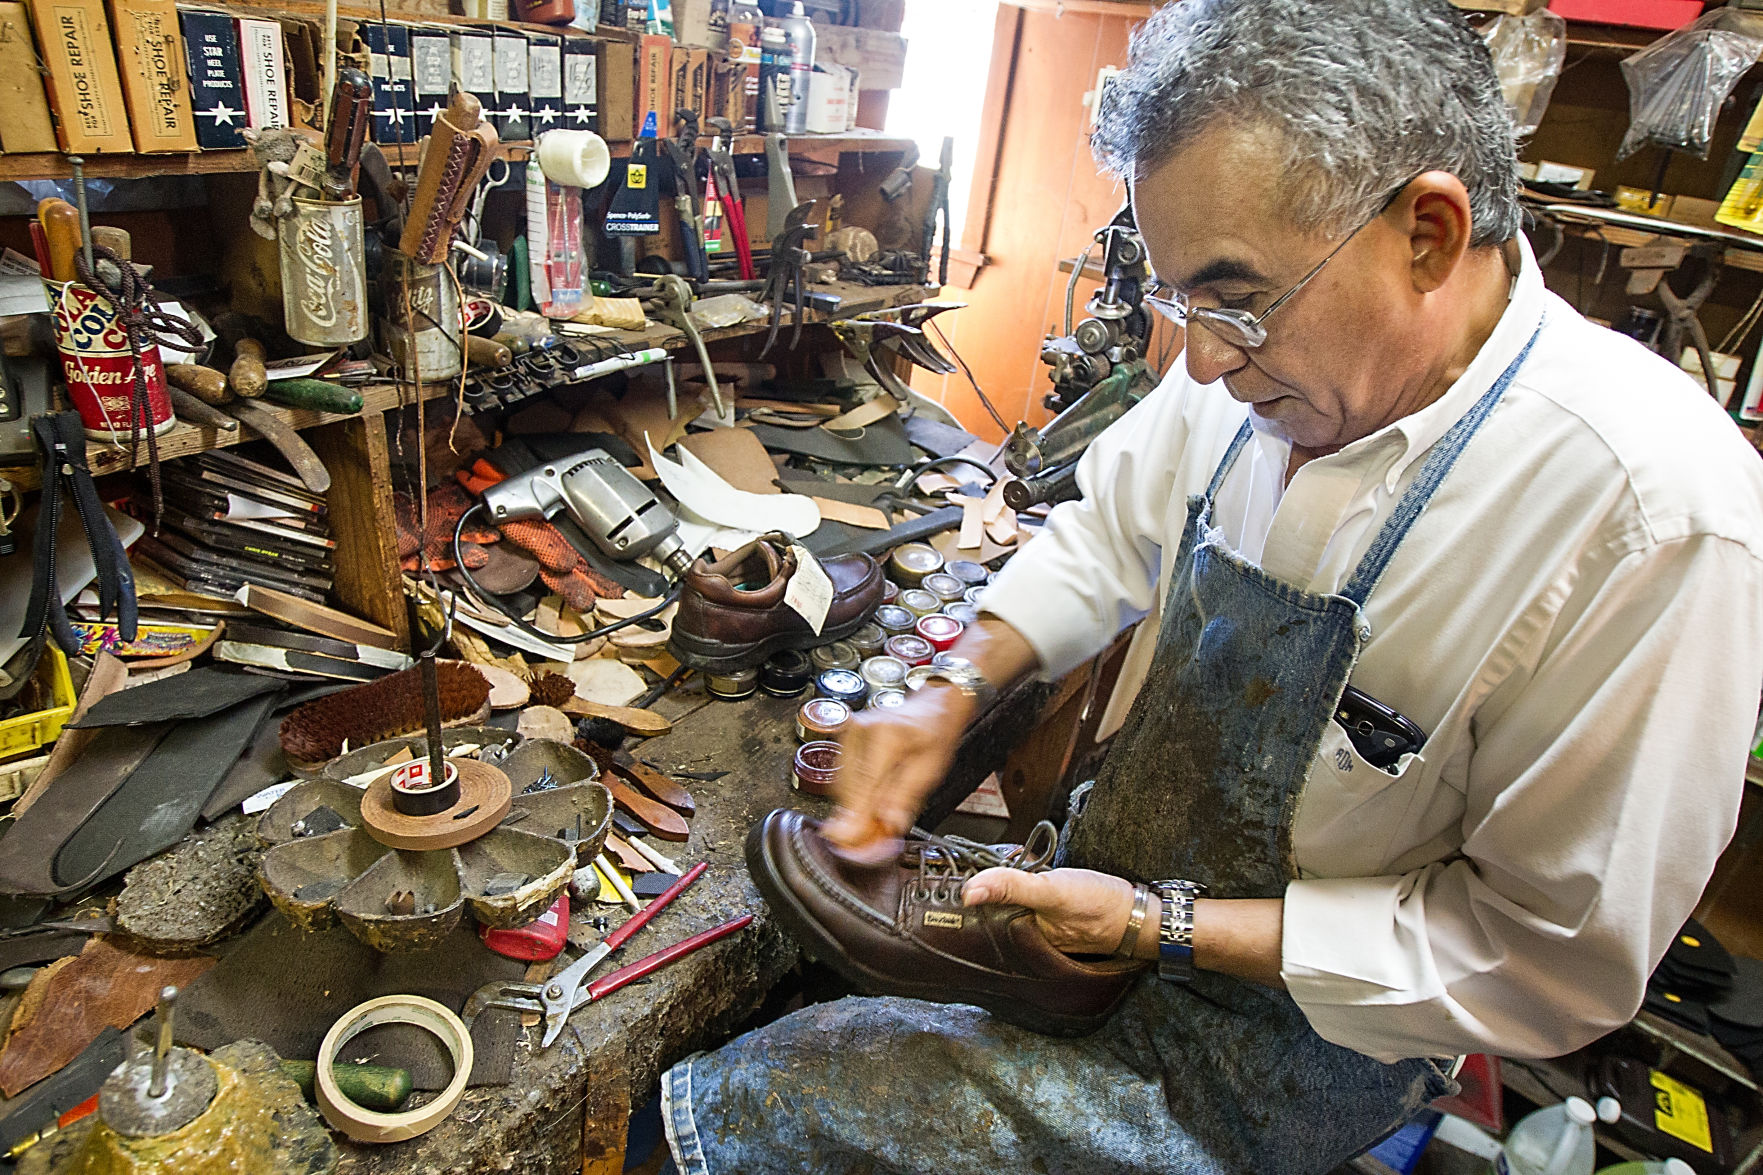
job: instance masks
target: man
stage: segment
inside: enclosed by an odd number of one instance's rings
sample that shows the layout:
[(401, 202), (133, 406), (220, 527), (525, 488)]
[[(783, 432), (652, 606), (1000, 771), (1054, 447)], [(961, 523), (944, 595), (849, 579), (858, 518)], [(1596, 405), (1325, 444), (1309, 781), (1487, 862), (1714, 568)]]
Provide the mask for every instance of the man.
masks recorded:
[[(1070, 671), (1139, 617), (1155, 616), (1157, 649), (1096, 786), (1075, 796), (1059, 870), (988, 869), (966, 882), (962, 902), (1024, 904), (1061, 950), (1161, 959), (1099, 1032), (1073, 1040), (1042, 1039), (973, 1009), (883, 998), (814, 1006), (672, 1070), (664, 1088), (669, 1137), (683, 1171), (1327, 1172), (1445, 1087), (1431, 1060), (1471, 1051), (1552, 1057), (1625, 1023), (1733, 829), (1763, 673), (1763, 466), (1707, 396), (1668, 362), (1582, 318), (1548, 291), (1519, 227), (1513, 130), (1486, 50), (1445, 0), (1182, 0), (1149, 19), (1100, 111), (1097, 151), (1125, 180), (1170, 313), (1186, 322), (1186, 364), (1091, 448), (1078, 472), (1084, 500), (1063, 506), (984, 597), (985, 616), (959, 646), (986, 681), (929, 686), (900, 710), (864, 715), (849, 743), (840, 812), (823, 832), (856, 854), (904, 833), (991, 687)], [(1421, 727), (1426, 743), (1383, 771), (1333, 718), (1349, 685)]]

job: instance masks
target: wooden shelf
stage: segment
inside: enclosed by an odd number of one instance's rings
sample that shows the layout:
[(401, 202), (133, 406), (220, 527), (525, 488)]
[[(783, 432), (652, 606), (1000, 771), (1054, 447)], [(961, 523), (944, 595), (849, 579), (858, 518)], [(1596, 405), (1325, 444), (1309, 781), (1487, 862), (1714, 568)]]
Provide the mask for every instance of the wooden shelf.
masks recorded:
[[(894, 286), (866, 286), (854, 283), (837, 282), (806, 287), (810, 293), (829, 293), (838, 295), (844, 300), (837, 316), (810, 311), (804, 317), (804, 323), (815, 324), (921, 301), (936, 294), (936, 287), (914, 285)], [(662, 347), (672, 351), (691, 351), (691, 345), (684, 332), (672, 327), (653, 323), (642, 331), (612, 330), (585, 336), (588, 345), (601, 340), (628, 348)], [(702, 331), (705, 342), (712, 343), (769, 331), (769, 319), (730, 327)], [(790, 336), (793, 328), (787, 312), (780, 333), (780, 346)], [(580, 341), (584, 336), (563, 336), (571, 341)]]
[[(1620, 225), (1605, 224), (1587, 219), (1571, 219), (1569, 213), (1554, 217), (1565, 231), (1576, 236), (1602, 240), (1613, 246), (1621, 248), (1645, 245), (1662, 236), (1694, 241), (1698, 239), (1699, 226), (1681, 225), (1661, 219), (1656, 231)], [(1723, 264), (1729, 268), (1763, 274), (1763, 251), (1744, 247), (1735, 242), (1723, 250)]]
[[(916, 145), (914, 140), (887, 136), (879, 132), (859, 130), (840, 134), (801, 134), (788, 136), (791, 155), (814, 159), (836, 165), (839, 155), (846, 153), (904, 153)], [(756, 134), (736, 136), (732, 153), (739, 155), (758, 155), (764, 153), (766, 136)], [(609, 143), (611, 156), (622, 159), (630, 156), (633, 144), (627, 141)], [(708, 149), (714, 140), (710, 137), (701, 137), (698, 144), (701, 149)]]

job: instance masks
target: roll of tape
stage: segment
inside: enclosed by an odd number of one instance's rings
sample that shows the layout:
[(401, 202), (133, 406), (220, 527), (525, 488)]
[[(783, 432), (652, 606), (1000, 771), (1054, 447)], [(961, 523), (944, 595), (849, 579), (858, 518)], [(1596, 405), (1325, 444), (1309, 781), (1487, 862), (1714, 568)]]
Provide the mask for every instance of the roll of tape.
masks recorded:
[[(355, 1142), (390, 1143), (417, 1137), (433, 1129), (450, 1114), (464, 1094), (475, 1059), (470, 1035), (460, 1018), (438, 1002), (412, 995), (390, 995), (366, 1001), (342, 1016), (326, 1033), (319, 1051), (316, 1068), (316, 1100), (326, 1121)], [(452, 1057), (453, 1073), (448, 1085), (435, 1100), (416, 1109), (398, 1113), (384, 1113), (367, 1110), (346, 1098), (338, 1089), (331, 1069), (342, 1049), (358, 1034), (383, 1024), (410, 1024), (424, 1029), (439, 1038)]]
[(610, 172), (611, 158), (606, 141), (591, 131), (557, 130), (544, 133), (538, 141), (537, 154), (545, 177), (554, 183), (587, 189), (596, 187), (605, 181)]

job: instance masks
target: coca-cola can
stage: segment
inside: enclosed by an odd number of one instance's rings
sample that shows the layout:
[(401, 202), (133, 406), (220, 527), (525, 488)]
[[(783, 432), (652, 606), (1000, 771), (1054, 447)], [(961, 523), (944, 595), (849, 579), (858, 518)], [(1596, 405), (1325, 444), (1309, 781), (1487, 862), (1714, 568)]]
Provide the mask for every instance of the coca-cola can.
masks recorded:
[[(136, 362), (127, 334), (110, 299), (77, 282), (65, 283), (53, 311), (55, 334), (70, 401), (80, 416), (86, 437), (97, 440), (129, 439), (136, 387)], [(165, 367), (157, 345), (148, 341), (140, 351), (140, 364), (145, 376), (147, 419), (142, 426), (159, 435), (171, 429), (175, 423), (167, 388)]]
[(291, 214), (280, 220), (278, 248), (286, 329), (291, 338), (309, 345), (339, 348), (367, 338), (369, 325), (365, 269), (362, 201), (358, 196), (345, 201), (319, 201), (295, 197)]
[(397, 251), (387, 250), (381, 277), (383, 301), (381, 336), (383, 346), (404, 377), (429, 382), (457, 377), (464, 366), (464, 327), (463, 310), (456, 281), (444, 266), (418, 262)]

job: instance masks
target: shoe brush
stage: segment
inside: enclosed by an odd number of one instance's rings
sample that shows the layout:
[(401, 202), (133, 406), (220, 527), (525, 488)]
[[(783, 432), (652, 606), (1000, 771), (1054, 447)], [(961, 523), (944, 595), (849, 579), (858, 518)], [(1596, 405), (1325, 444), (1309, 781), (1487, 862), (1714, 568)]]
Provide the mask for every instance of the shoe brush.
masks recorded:
[(528, 683), (531, 694), (531, 703), (561, 709), (567, 701), (575, 696), (576, 685), (569, 677), (550, 671), (544, 671), (533, 677)]
[[(427, 724), (421, 670), (411, 668), (363, 685), (342, 690), (296, 708), (284, 720), (279, 731), (279, 743), (291, 764), (316, 766), (339, 756), (347, 748), (360, 748), (382, 740), (423, 731)], [(442, 723), (458, 724), (480, 719), (488, 713), (490, 684), (474, 667), (458, 662), (441, 662), (435, 666), (436, 684)]]

